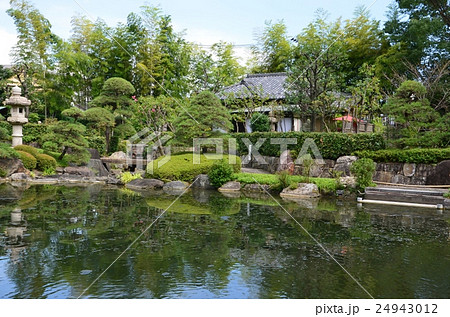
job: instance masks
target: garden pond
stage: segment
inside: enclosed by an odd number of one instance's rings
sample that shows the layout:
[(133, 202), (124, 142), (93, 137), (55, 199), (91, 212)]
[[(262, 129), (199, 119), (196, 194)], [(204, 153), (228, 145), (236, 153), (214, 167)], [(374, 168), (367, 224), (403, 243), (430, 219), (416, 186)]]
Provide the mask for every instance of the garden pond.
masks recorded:
[[(121, 188), (100, 186), (71, 186), (37, 185), (26, 188), (0, 184), (0, 298), (79, 298), (142, 298), (368, 298), (366, 292), (332, 259), (330, 255), (355, 277), (374, 298), (450, 298), (450, 212), (442, 211), (371, 205), (358, 206), (354, 199), (327, 198), (289, 202), (276, 197), (282, 207), (270, 197), (252, 196), (227, 197), (216, 191), (192, 190), (179, 197), (161, 192), (140, 193)], [(302, 226), (329, 251), (329, 255), (303, 231)]]

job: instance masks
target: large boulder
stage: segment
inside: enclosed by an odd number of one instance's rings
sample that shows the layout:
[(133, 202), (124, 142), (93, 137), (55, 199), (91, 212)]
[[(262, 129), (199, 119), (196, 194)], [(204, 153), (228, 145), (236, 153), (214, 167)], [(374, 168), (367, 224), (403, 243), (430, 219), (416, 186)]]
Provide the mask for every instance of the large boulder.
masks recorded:
[(164, 184), (164, 182), (160, 180), (154, 179), (135, 179), (126, 184), (125, 187), (130, 189), (137, 190), (148, 190), (159, 189), (163, 188)]
[(280, 194), (281, 197), (288, 198), (295, 198), (299, 199), (306, 198), (310, 198), (319, 197), (320, 195), (319, 190), (316, 184), (308, 183), (298, 183), (298, 187), (295, 189), (285, 188)]
[(193, 188), (208, 189), (214, 189), (214, 188), (211, 184), (209, 178), (207, 174), (201, 174), (197, 176), (196, 177), (192, 185)]
[(89, 168), (85, 166), (69, 166), (64, 169), (64, 174), (81, 176), (86, 177), (94, 177), (95, 175), (93, 171)]
[(164, 192), (173, 195), (181, 195), (189, 186), (190, 185), (186, 182), (180, 181), (174, 181), (164, 184), (163, 188)]
[(10, 177), (11, 181), (26, 181), (30, 179), (30, 177), (25, 173), (13, 173)]
[(86, 149), (88, 150), (90, 154), (90, 158), (93, 159), (99, 159), (101, 158), (99, 153), (97, 149), (90, 148)]
[(120, 151), (112, 153), (109, 157), (110, 159), (121, 160), (126, 160), (127, 158), (126, 153), (123, 152), (123, 151)]
[(426, 185), (450, 185), (450, 160), (445, 160), (436, 165), (434, 172), (429, 175), (426, 179)]
[(357, 160), (357, 157), (355, 156), (343, 156), (338, 158), (334, 167), (334, 171), (341, 171), (342, 173), (341, 177), (342, 176), (351, 176), (350, 169), (351, 165)]
[(15, 173), (22, 173), (26, 171), (26, 170), (20, 160), (15, 158), (10, 158), (12, 159), (0, 159), (0, 171), (3, 171), (4, 177), (8, 177)]
[(110, 173), (109, 172), (105, 167), (101, 160), (99, 159), (90, 159), (87, 167), (91, 169), (94, 173), (96, 176), (105, 177), (109, 176)]
[(234, 181), (230, 181), (221, 186), (218, 190), (222, 192), (233, 192), (240, 191), (241, 187), (241, 184), (238, 182)]

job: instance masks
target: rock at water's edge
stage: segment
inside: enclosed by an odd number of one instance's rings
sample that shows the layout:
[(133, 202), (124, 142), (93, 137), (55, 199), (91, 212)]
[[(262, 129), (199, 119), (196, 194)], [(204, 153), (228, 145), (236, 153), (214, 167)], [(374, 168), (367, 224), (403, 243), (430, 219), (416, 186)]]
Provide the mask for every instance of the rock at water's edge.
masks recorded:
[(164, 184), (164, 182), (160, 180), (154, 179), (135, 179), (126, 184), (125, 187), (130, 189), (137, 190), (146, 190), (159, 189), (163, 188)]

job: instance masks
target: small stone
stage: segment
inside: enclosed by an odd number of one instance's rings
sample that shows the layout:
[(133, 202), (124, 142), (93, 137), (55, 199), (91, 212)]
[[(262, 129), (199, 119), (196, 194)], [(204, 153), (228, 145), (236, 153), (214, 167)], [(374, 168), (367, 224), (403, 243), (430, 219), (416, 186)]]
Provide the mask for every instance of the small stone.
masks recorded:
[(355, 188), (356, 186), (356, 179), (355, 177), (347, 176), (345, 177), (340, 177), (339, 179), (339, 183), (347, 188)]
[(87, 275), (93, 272), (91, 271), (93, 270), (82, 270), (81, 272), (80, 270), (80, 275)]
[(403, 175), (407, 177), (411, 177), (414, 176), (416, 168), (416, 164), (412, 163), (405, 163), (403, 166)]

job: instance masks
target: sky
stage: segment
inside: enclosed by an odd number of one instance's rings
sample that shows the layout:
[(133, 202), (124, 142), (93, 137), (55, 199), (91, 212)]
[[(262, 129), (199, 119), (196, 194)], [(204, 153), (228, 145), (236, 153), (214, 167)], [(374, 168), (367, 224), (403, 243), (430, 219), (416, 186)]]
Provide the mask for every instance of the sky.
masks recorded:
[[(277, 22), (282, 19), (287, 26), (289, 36), (295, 36), (314, 19), (315, 13), (318, 9), (325, 9), (329, 14), (330, 22), (342, 16), (343, 20), (353, 18), (355, 7), (366, 6), (375, 20), (385, 21), (388, 6), (394, 0), (308, 0), (230, 0), (226, 1), (212, 0), (166, 0), (150, 1), (128, 0), (31, 0), (30, 2), (52, 23), (52, 31), (59, 36), (66, 39), (70, 37), (71, 25), (71, 17), (80, 14), (94, 20), (101, 18), (110, 26), (114, 26), (119, 22), (125, 22), (127, 15), (131, 12), (139, 12), (142, 5), (148, 5), (159, 6), (165, 15), (171, 15), (174, 28), (177, 32), (185, 31), (185, 39), (198, 44), (209, 45), (221, 41), (229, 42), (234, 44), (237, 55), (244, 60), (249, 56), (249, 45), (255, 43), (255, 35), (263, 30), (265, 21)], [(0, 65), (11, 64), (9, 53), (16, 42), (16, 34), (14, 22), (5, 12), (9, 7), (9, 0), (0, 0)]]

